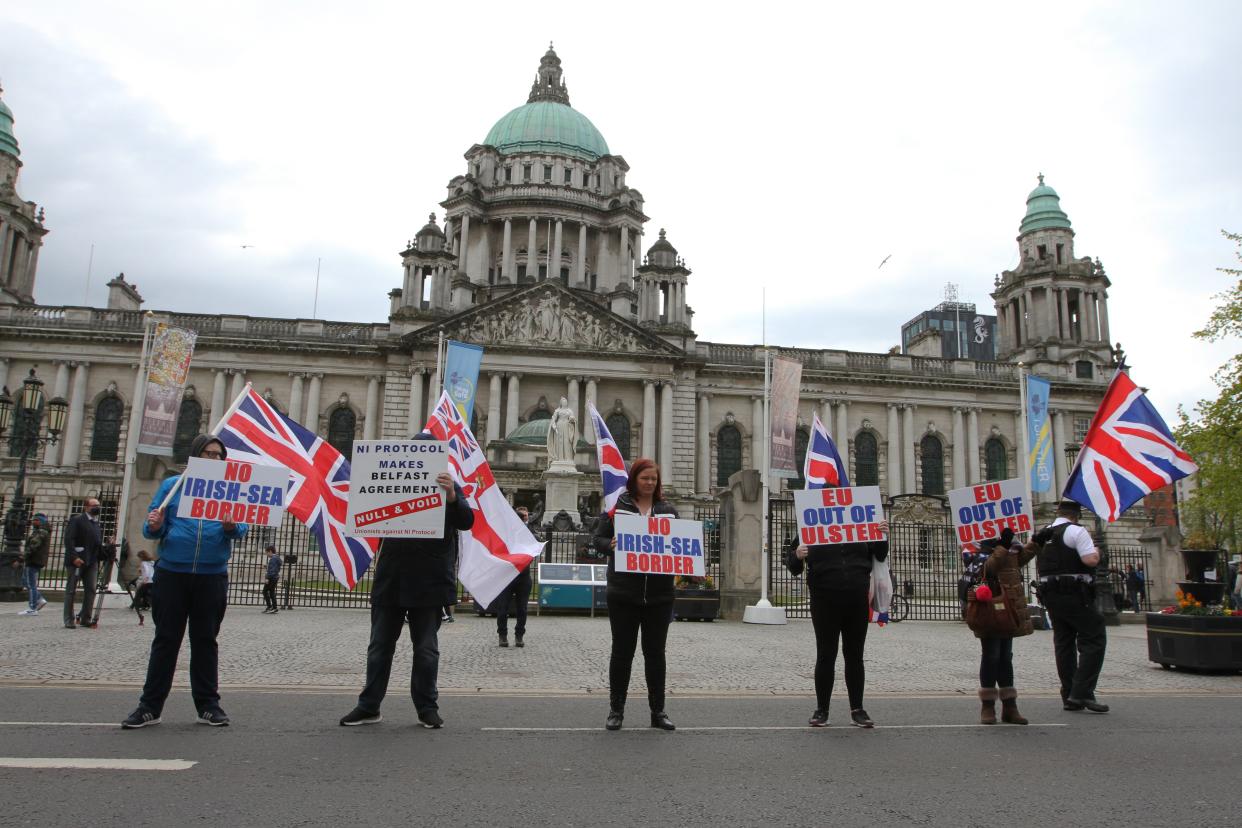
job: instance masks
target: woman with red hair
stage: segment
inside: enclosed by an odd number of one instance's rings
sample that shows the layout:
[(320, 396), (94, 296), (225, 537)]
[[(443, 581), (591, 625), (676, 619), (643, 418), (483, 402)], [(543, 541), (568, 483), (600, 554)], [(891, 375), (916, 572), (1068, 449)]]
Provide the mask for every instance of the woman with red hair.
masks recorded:
[[(610, 708), (605, 729), (613, 731), (621, 729), (634, 655), (641, 635), (652, 727), (670, 731), (676, 728), (665, 712), (666, 640), (673, 613), (674, 575), (615, 572), (615, 530), (612, 514), (602, 513), (596, 523), (593, 543), (599, 552), (608, 556), (607, 602), (612, 635), (612, 645), (609, 670)], [(677, 518), (676, 509), (663, 498), (659, 467), (650, 458), (638, 458), (630, 468), (626, 490), (617, 501), (615, 513), (645, 516), (660, 515)]]

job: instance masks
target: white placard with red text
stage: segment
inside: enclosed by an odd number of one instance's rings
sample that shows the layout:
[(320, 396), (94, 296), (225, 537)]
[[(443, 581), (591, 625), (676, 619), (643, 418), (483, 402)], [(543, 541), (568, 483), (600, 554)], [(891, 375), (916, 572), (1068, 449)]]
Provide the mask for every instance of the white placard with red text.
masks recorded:
[(444, 442), (429, 440), (375, 440), (354, 442), (352, 457), (346, 531), (356, 537), (393, 537), (442, 538), (444, 534), (445, 491), (436, 483), (436, 477), (447, 470), (447, 447)]
[(999, 537), (1002, 530), (1007, 527), (1018, 533), (1032, 531), (1031, 520), (1026, 510), (1026, 498), (1023, 479), (1012, 479), (992, 482), (951, 490), (948, 494), (953, 523), (959, 543), (974, 543)]
[(615, 536), (616, 544), (614, 562), (615, 571), (645, 574), (682, 575), (704, 577), (706, 573), (702, 522), (661, 516), (646, 517), (618, 513), (615, 517)]
[(809, 546), (886, 540), (886, 535), (881, 532), (879, 524), (885, 520), (879, 486), (859, 486), (794, 491), (794, 501), (800, 540)]
[(182, 477), (178, 516), (220, 522), (230, 520), (235, 523), (264, 526), (279, 526), (283, 518), (290, 471), (285, 467), (250, 463), (231, 460), (216, 460), (192, 456)]

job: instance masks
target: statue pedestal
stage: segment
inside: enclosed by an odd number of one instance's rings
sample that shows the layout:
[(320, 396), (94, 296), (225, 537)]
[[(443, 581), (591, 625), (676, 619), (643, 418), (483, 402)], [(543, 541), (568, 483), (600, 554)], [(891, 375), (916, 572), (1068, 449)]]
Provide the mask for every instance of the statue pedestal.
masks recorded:
[(585, 475), (577, 470), (572, 461), (553, 461), (544, 473), (545, 493), (543, 523), (548, 524), (562, 511), (568, 514), (573, 523), (575, 529), (582, 526), (582, 518), (578, 511), (578, 493), (580, 481)]

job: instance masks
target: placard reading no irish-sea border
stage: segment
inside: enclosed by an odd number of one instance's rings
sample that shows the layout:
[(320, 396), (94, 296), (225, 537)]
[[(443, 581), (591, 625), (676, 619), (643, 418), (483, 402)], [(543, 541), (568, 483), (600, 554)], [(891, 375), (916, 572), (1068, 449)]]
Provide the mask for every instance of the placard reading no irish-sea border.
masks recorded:
[(436, 476), (447, 470), (446, 444), (438, 441), (406, 440), (381, 440), (354, 442), (351, 466), (349, 503), (346, 523), (347, 531), (353, 536), (443, 538), (445, 500), (443, 491), (436, 482)]
[(1023, 479), (1010, 479), (951, 490), (948, 494), (953, 523), (960, 543), (980, 541), (999, 537), (1002, 530), (1007, 527), (1018, 533), (1031, 531), (1032, 525), (1027, 511)]
[(615, 535), (616, 545), (614, 563), (616, 572), (697, 576), (706, 576), (702, 521), (677, 519), (660, 516), (646, 517), (636, 515), (616, 514), (615, 519)]
[(179, 516), (220, 522), (230, 520), (236, 523), (265, 526), (280, 526), (284, 513), (284, 501), (289, 479), (289, 471), (286, 467), (192, 457), (183, 476), (178, 509)]
[(879, 486), (861, 486), (794, 491), (794, 500), (800, 540), (808, 545), (822, 545), (866, 541), (882, 541), (886, 537), (880, 530), (879, 523), (884, 519)]

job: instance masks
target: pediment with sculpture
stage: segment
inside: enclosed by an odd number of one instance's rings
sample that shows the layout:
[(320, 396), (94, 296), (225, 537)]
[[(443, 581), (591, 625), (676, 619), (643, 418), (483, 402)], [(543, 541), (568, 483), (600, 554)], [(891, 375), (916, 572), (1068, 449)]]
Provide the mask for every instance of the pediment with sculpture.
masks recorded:
[(447, 338), (485, 346), (546, 347), (558, 349), (660, 356), (683, 356), (683, 351), (598, 305), (575, 296), (572, 291), (558, 284), (546, 282), (531, 286), (418, 331), (410, 335), (409, 344), (434, 341), (441, 330)]

